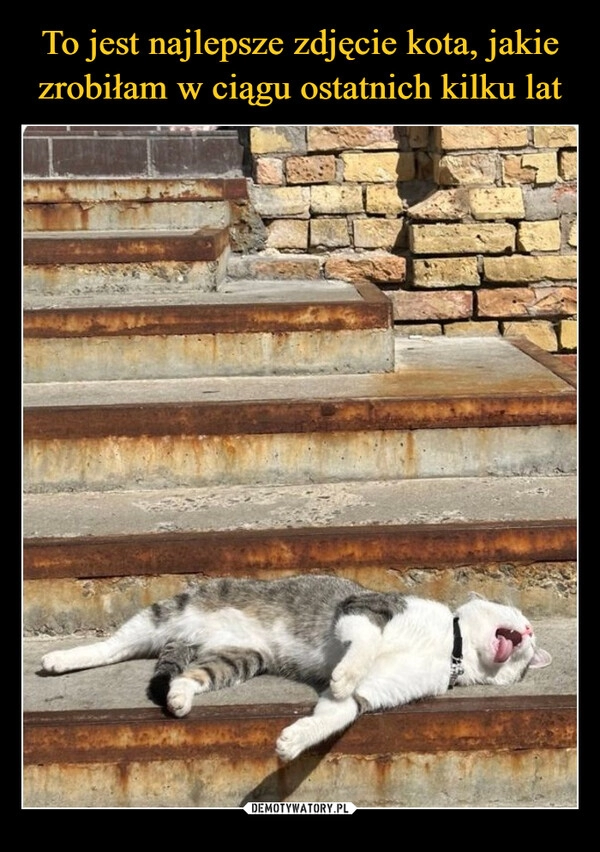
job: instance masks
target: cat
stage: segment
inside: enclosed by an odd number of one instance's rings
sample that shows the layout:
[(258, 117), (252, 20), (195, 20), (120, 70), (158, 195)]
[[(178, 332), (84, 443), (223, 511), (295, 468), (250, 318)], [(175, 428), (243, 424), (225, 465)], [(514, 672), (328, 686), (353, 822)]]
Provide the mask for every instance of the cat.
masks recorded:
[(322, 692), (311, 715), (299, 719), (282, 731), (275, 747), (280, 760), (287, 761), (349, 726), (363, 712), (393, 707), (426, 697), (441, 695), (452, 685), (491, 684), (507, 685), (520, 681), (528, 669), (550, 665), (551, 654), (536, 647), (533, 629), (519, 610), (474, 595), (454, 613), (444, 604), (415, 596), (372, 591), (352, 581), (330, 576), (306, 576), (276, 580), (212, 579), (192, 584), (188, 591), (149, 606), (131, 618), (111, 638), (93, 644), (49, 653), (42, 658), (43, 670), (56, 674), (116, 663), (131, 658), (158, 658), (148, 690), (149, 697), (178, 718), (189, 714), (195, 694), (232, 686), (264, 673), (306, 682)]

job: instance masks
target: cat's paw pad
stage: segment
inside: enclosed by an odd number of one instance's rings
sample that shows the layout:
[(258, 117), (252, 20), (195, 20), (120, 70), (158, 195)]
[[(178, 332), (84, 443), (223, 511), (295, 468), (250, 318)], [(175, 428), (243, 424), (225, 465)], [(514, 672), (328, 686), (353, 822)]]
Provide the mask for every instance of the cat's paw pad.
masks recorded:
[(281, 733), (276, 744), (276, 751), (279, 758), (285, 762), (289, 762), (295, 758), (310, 745), (310, 741), (306, 739), (305, 731), (308, 720), (302, 719), (284, 729)]
[(68, 662), (68, 652), (64, 651), (54, 651), (48, 653), (42, 657), (41, 664), (44, 671), (57, 674), (63, 673), (72, 669)]
[(330, 687), (332, 693), (335, 699), (342, 700), (351, 696), (356, 688), (360, 679), (356, 676), (356, 672), (352, 671), (347, 667), (340, 664), (334, 670), (331, 678)]
[(185, 679), (179, 678), (173, 680), (170, 687), (167, 698), (167, 706), (170, 712), (175, 716), (179, 718), (186, 716), (191, 710), (195, 691), (192, 684)]

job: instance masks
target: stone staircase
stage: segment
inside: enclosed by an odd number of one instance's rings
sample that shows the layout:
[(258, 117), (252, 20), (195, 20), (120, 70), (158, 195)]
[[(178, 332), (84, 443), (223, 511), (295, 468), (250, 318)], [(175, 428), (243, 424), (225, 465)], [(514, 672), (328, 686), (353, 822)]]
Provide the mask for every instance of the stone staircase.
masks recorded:
[[(217, 807), (264, 801), (347, 801), (363, 807), (574, 806), (576, 801), (575, 384), (572, 370), (523, 341), (395, 338), (389, 301), (375, 286), (262, 274), (250, 257), (240, 265), (229, 249), (234, 209), (245, 200), (246, 183), (239, 172), (192, 176), (184, 169), (171, 177), (29, 178), (24, 183), (24, 796), (25, 807)], [(282, 767), (272, 748), (279, 730), (310, 707), (316, 694), (307, 686), (266, 678), (200, 698), (188, 719), (168, 720), (144, 695), (152, 661), (135, 661), (99, 670), (46, 678), (38, 672), (41, 654), (112, 630), (141, 606), (181, 590), (192, 576), (275, 577), (305, 572), (340, 574), (379, 589), (404, 590), (459, 603), (471, 589), (526, 609), (555, 662), (509, 691), (455, 690), (445, 698), (365, 716), (339, 738)]]

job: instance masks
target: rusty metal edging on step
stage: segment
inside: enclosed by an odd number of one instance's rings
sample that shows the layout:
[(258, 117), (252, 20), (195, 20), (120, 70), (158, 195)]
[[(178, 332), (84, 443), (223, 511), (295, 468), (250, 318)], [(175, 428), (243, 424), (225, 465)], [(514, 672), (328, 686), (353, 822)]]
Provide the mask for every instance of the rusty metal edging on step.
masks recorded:
[(188, 435), (231, 435), (380, 430), (401, 430), (575, 424), (577, 413), (575, 394), (558, 392), (539, 395), (532, 393), (519, 395), (491, 394), (479, 396), (341, 399), (167, 402), (106, 405), (40, 406), (26, 407), (23, 415), (24, 438), (45, 440), (89, 438)]
[(248, 575), (270, 569), (316, 573), (341, 568), (350, 563), (355, 566), (432, 567), (448, 564), (472, 564), (502, 561), (522, 562), (575, 561), (577, 552), (577, 527), (575, 519), (541, 521), (445, 524), (394, 525), (270, 530), (243, 530), (146, 534), (105, 537), (59, 538), (29, 538), (24, 541), (23, 572), (25, 580), (169, 574), (201, 574), (207, 576), (238, 575), (241, 570)]
[(159, 306), (153, 305), (124, 307), (84, 308), (60, 308), (25, 310), (23, 317), (23, 335), (25, 339), (31, 339), (127, 336), (138, 335), (239, 333), (244, 332), (329, 331), (382, 328), (391, 329), (393, 320), (391, 301), (374, 284), (359, 284), (354, 287), (361, 298), (356, 301), (346, 301), (280, 302), (251, 304), (245, 302), (180, 304)]
[[(241, 760), (274, 754), (274, 744), (281, 729), (297, 717), (311, 711), (311, 705), (278, 704), (211, 707), (195, 707), (186, 719), (167, 718), (157, 707), (131, 710), (37, 712), (24, 713), (24, 765), (115, 763), (212, 757)], [(442, 698), (419, 702), (384, 712), (366, 714), (337, 739), (313, 750), (322, 753), (383, 756), (403, 752), (466, 751), (492, 749), (513, 750), (574, 748), (576, 744), (577, 702), (574, 695), (542, 695), (483, 698)]]
[[(223, 178), (215, 177), (211, 178), (201, 177), (120, 178), (114, 177), (92, 180), (84, 178), (35, 178), (23, 179), (23, 204), (67, 204), (121, 202), (155, 203), (166, 202), (193, 201), (243, 200), (248, 198), (248, 180), (243, 177)], [(77, 187), (77, 194), (73, 196), (69, 194), (69, 187)], [(170, 194), (170, 187), (181, 187), (180, 191)], [(153, 196), (152, 191), (159, 191)]]
[(55, 264), (147, 262), (166, 260), (184, 261), (215, 260), (229, 246), (229, 233), (227, 228), (190, 231), (162, 232), (158, 231), (96, 232), (48, 232), (42, 236), (35, 232), (25, 233), (23, 240), (23, 260), (25, 264)]
[(252, 333), (273, 333), (295, 331), (325, 331), (354, 330), (390, 327), (389, 315), (384, 304), (361, 302), (288, 303), (250, 304), (240, 302), (228, 304), (194, 304), (165, 306), (39, 309), (25, 311), (23, 321), (23, 338), (56, 339), (92, 337), (115, 337), (130, 336)]

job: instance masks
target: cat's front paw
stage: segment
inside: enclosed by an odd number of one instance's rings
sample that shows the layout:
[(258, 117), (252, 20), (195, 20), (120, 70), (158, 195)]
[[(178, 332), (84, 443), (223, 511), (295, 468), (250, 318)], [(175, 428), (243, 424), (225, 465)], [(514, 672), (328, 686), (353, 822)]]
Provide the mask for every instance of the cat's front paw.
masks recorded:
[(300, 719), (282, 731), (276, 743), (276, 752), (280, 759), (285, 762), (289, 762), (295, 758), (311, 744), (306, 735), (306, 730), (310, 725), (309, 719)]
[(43, 670), (50, 673), (59, 674), (69, 671), (72, 667), (70, 666), (68, 661), (69, 657), (69, 651), (54, 651), (48, 653), (42, 657), (41, 663)]
[(179, 718), (188, 715), (192, 707), (195, 690), (193, 682), (186, 678), (175, 678), (171, 683), (167, 698), (167, 706), (170, 712), (175, 716)]

